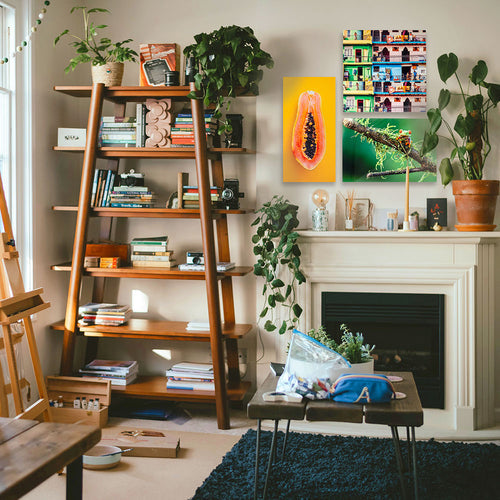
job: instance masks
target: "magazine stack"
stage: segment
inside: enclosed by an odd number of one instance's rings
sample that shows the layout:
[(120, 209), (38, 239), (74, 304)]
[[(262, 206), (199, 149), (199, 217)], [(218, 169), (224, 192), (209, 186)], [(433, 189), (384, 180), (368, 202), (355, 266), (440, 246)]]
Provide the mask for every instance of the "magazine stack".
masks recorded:
[(174, 365), (166, 372), (167, 378), (167, 389), (195, 390), (200, 391), (215, 391), (214, 382), (213, 365), (210, 363), (200, 363), (182, 362)]
[(81, 317), (79, 321), (79, 326), (101, 325), (110, 326), (118, 326), (127, 322), (131, 318), (132, 310), (129, 305), (123, 305), (107, 303), (93, 303), (91, 302), (84, 305), (79, 308), (79, 313)]
[(79, 370), (80, 375), (86, 377), (95, 377), (110, 380), (112, 385), (123, 386), (127, 385), (134, 381), (138, 375), (138, 364), (136, 360), (129, 361), (103, 360), (97, 359), (89, 363), (82, 369)]

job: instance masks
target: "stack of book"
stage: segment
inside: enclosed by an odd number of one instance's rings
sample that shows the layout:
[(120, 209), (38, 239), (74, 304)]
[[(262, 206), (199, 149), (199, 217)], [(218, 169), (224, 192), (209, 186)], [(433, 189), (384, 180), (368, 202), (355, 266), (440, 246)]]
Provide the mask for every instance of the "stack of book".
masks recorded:
[(208, 391), (214, 391), (214, 381), (213, 368), (212, 364), (206, 363), (200, 363), (182, 362), (174, 365), (166, 372), (167, 378), (167, 389), (197, 390)]
[[(178, 114), (175, 120), (174, 125), (171, 129), (171, 147), (194, 147), (194, 129), (192, 113), (188, 110), (184, 110)], [(205, 128), (207, 136), (207, 146), (209, 147), (216, 146), (214, 139), (218, 139), (217, 128), (217, 121), (213, 118), (214, 110), (205, 110)]]
[(153, 192), (146, 186), (115, 186), (111, 192), (109, 198), (109, 204), (111, 207), (130, 208), (154, 208), (154, 202), (156, 198)]
[(98, 142), (98, 147), (123, 147), (136, 146), (137, 137), (136, 132), (136, 117), (125, 117), (103, 116), (101, 119)]
[(81, 326), (99, 325), (114, 326), (118, 326), (125, 323), (131, 318), (132, 310), (129, 305), (123, 305), (108, 303), (94, 303), (90, 302), (79, 307), (79, 313), (81, 317), (78, 323)]
[(167, 249), (168, 237), (166, 236), (162, 236), (158, 237), (134, 238), (131, 242), (131, 261), (133, 267), (154, 267), (171, 268), (176, 266), (175, 259), (173, 255), (173, 251)]
[(83, 369), (79, 369), (80, 376), (91, 377), (95, 377), (110, 380), (112, 385), (124, 386), (129, 384), (137, 378), (138, 374), (138, 365), (137, 361), (126, 361), (104, 360), (96, 359), (86, 365)]
[[(182, 199), (182, 207), (185, 208), (198, 209), (200, 205), (199, 204), (199, 191), (198, 186), (188, 186), (183, 186)], [(212, 204), (220, 201), (220, 196), (219, 189), (215, 186), (210, 186), (210, 193)]]
[(105, 207), (110, 206), (110, 196), (114, 188), (116, 174), (114, 171), (103, 169), (95, 169), (91, 197), (91, 207)]

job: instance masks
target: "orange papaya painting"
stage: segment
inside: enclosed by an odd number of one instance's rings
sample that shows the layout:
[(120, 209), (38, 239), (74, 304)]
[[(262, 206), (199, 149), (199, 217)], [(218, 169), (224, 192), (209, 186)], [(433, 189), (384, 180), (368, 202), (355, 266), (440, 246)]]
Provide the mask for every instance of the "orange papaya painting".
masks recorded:
[(286, 77), (283, 81), (283, 182), (335, 182), (335, 77)]

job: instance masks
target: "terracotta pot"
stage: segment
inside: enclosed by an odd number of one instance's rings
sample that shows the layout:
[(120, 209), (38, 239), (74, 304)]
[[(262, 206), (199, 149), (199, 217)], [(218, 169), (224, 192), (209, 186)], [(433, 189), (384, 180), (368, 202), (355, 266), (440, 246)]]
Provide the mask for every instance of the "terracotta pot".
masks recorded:
[(496, 203), (499, 192), (500, 181), (496, 180), (463, 180), (459, 181), (452, 181), (453, 192), (455, 199), (457, 222), (455, 226), (458, 231), (491, 231), (497, 226), (493, 224), (495, 213)]
[(124, 68), (124, 63), (112, 62), (104, 65), (92, 66), (92, 79), (93, 83), (104, 83), (105, 87), (116, 86), (120, 86), (122, 81), (123, 74)]

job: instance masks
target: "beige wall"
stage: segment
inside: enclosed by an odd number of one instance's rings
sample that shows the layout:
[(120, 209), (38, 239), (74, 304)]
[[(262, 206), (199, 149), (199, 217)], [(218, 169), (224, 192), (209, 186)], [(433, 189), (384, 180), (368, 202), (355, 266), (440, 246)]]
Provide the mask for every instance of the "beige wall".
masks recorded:
[[(257, 157), (228, 159), (226, 173), (240, 177), (242, 189), (247, 193), (246, 206), (259, 205), (275, 194), (283, 194), (301, 207), (299, 215), (303, 228), (309, 227), (312, 206), (311, 194), (318, 186), (328, 190), (333, 201), (337, 192), (355, 188), (358, 196), (371, 198), (377, 208), (403, 207), (403, 185), (344, 185), (341, 181), (341, 81), (342, 76), (341, 33), (346, 28), (395, 28), (426, 29), (428, 34), (428, 96), (430, 106), (434, 106), (441, 87), (435, 60), (441, 53), (453, 51), (468, 64), (465, 76), (476, 59), (483, 58), (489, 66), (491, 80), (500, 81), (500, 62), (495, 41), (500, 5), (496, 0), (479, 0), (472, 5), (465, 0), (408, 2), (388, 7), (369, 0), (346, 3), (328, 0), (302, 1), (293, 0), (219, 1), (185, 1), (146, 0), (141, 2), (113, 0), (86, 3), (111, 9), (112, 13), (104, 22), (111, 25), (112, 39), (134, 38), (135, 42), (175, 41), (183, 47), (192, 42), (192, 35), (231, 24), (253, 27), (263, 46), (275, 58), (275, 69), (266, 72), (259, 97), (242, 100), (233, 109), (245, 113), (246, 144), (257, 148)], [(89, 67), (81, 67), (68, 76), (62, 73), (72, 49), (62, 44), (53, 50), (53, 37), (64, 28), (79, 25), (79, 19), (68, 14), (72, 2), (54, 2), (34, 44), (34, 89), (35, 285), (44, 287), (53, 307), (38, 319), (40, 327), (63, 316), (68, 275), (49, 271), (51, 263), (70, 259), (74, 216), (50, 212), (51, 204), (76, 203), (81, 156), (53, 153), (49, 148), (56, 143), (57, 126), (85, 127), (87, 101), (57, 94), (50, 89), (55, 84), (85, 84), (90, 82)], [(337, 78), (337, 182), (324, 184), (282, 183), (281, 120), (282, 78), (286, 76), (333, 76)], [(154, 281), (115, 283), (120, 301), (129, 302), (131, 290), (137, 287), (149, 296), (152, 315), (169, 319), (202, 319), (206, 314), (203, 285)], [(197, 222), (133, 220), (128, 226), (122, 220), (117, 226), (116, 237), (124, 240), (138, 234), (169, 233), (174, 251), (179, 253), (199, 245)], [(175, 358), (200, 358), (202, 345), (188, 351), (174, 343), (114, 342), (102, 341), (102, 355), (139, 358), (145, 372), (161, 371), (166, 364), (149, 351), (154, 347), (172, 348)], [(132, 167), (144, 172), (163, 197), (175, 189), (175, 173), (192, 165), (149, 161), (124, 163), (126, 168)], [(230, 220), (231, 249), (234, 260), (244, 263), (252, 263), (249, 225), (251, 216)], [(237, 321), (255, 322), (255, 278), (249, 276), (235, 282)], [(59, 334), (41, 328), (40, 348), (46, 371), (57, 371), (61, 344)], [(452, 197), (450, 187), (444, 188), (438, 184), (411, 185), (411, 206), (423, 207), (427, 197)], [(499, 178), (499, 148), (494, 142), (486, 178)], [(123, 84), (135, 85), (138, 80), (137, 66), (128, 63)], [(491, 113), (491, 137), (498, 137), (500, 130), (500, 113), (494, 109)], [(267, 349), (262, 364), (273, 358), (273, 337), (263, 335)], [(449, 224), (454, 223), (454, 203), (449, 203)], [(330, 215), (333, 223), (334, 203), (330, 202)]]

